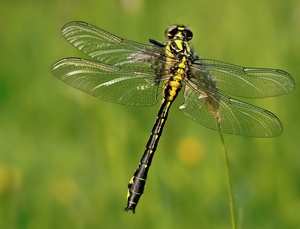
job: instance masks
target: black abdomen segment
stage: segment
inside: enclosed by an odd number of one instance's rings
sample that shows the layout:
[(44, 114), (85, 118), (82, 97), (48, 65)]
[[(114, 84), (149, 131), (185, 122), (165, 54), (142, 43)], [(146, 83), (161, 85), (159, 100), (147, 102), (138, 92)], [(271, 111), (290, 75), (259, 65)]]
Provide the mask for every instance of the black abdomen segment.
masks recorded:
[(140, 161), (139, 165), (134, 174), (128, 185), (127, 208), (126, 206), (125, 211), (132, 210), (135, 214), (135, 209), (141, 196), (143, 193), (146, 182), (147, 175), (154, 155), (156, 148), (164, 126), (168, 113), (172, 101), (164, 100), (160, 108), (156, 121), (152, 130), (151, 135), (146, 146), (144, 153)]

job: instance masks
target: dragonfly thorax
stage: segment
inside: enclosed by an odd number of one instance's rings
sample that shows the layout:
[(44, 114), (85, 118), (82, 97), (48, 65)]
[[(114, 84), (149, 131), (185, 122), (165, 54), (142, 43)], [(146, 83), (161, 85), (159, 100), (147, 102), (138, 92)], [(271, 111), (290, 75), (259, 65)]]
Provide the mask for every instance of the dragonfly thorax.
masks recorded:
[(175, 26), (177, 25), (166, 28), (165, 35), (168, 40), (168, 42), (166, 46), (166, 51), (167, 57), (175, 58), (181, 62), (182, 58), (184, 57), (192, 62), (195, 56), (196, 57), (197, 56), (194, 52), (190, 46), (189, 41), (192, 39), (193, 35), (192, 31), (184, 26)]

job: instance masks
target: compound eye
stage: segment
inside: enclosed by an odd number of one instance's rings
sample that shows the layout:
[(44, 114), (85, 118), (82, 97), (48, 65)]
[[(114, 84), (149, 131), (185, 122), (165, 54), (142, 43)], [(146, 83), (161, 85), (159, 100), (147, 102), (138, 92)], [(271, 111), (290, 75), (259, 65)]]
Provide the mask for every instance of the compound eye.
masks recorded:
[(177, 34), (178, 30), (177, 31), (177, 26), (172, 26), (168, 27), (165, 31), (165, 37), (168, 39), (173, 39), (176, 34)]
[(188, 41), (192, 39), (193, 35), (192, 31), (188, 28), (186, 28), (185, 33), (186, 40)]

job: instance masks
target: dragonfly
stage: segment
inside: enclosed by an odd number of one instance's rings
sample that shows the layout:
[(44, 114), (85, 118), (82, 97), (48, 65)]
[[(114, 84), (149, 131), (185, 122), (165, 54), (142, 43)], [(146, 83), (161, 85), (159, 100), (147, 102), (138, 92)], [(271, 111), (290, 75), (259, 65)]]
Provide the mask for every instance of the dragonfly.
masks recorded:
[(190, 41), (193, 37), (193, 33), (189, 28), (182, 25), (172, 25), (165, 30), (166, 41), (164, 42), (149, 38), (149, 45), (123, 39), (104, 30), (84, 22), (75, 21), (67, 24), (62, 28), (62, 33), (68, 42), (87, 55), (92, 59), (72, 58), (65, 58), (58, 61), (52, 67), (53, 74), (59, 79), (73, 87), (103, 100), (130, 106), (151, 106), (161, 102), (157, 117), (139, 164), (128, 184), (127, 202), (126, 211), (130, 210), (134, 213), (137, 205), (144, 190), (149, 169), (172, 104), (178, 94), (182, 93), (183, 104), (179, 107), (183, 114), (200, 124), (221, 133), (264, 138), (277, 136), (282, 133), (282, 125), (277, 116), (267, 110), (233, 98), (236, 97), (256, 99), (277, 96), (289, 93), (294, 90), (295, 84), (289, 73), (279, 69), (243, 67), (211, 59), (206, 59), (199, 57), (191, 46)]

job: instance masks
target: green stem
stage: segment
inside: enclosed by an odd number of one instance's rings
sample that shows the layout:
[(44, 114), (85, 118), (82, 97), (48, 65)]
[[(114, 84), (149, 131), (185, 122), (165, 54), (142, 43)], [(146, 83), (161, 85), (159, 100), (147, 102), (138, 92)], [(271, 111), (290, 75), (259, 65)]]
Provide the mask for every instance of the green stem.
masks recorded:
[(228, 193), (229, 199), (229, 203), (231, 219), (232, 229), (236, 229), (235, 218), (234, 204), (233, 201), (232, 188), (229, 169), (229, 164), (227, 152), (224, 139), (222, 134), (220, 131), (220, 135), (222, 143), (222, 147), (225, 164), (226, 171), (227, 183)]

